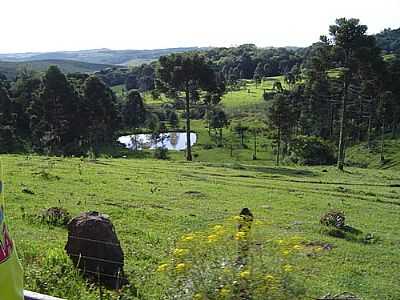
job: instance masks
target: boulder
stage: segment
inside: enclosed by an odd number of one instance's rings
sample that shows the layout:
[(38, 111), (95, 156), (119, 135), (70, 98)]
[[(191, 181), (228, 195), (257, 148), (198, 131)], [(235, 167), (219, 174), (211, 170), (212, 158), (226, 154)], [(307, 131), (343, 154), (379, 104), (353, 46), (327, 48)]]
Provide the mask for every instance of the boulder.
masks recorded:
[(124, 255), (113, 225), (108, 216), (95, 212), (86, 212), (72, 219), (68, 225), (68, 240), (65, 249), (74, 264), (85, 276), (102, 284), (109, 288), (118, 289), (123, 285), (127, 283), (123, 270), (124, 264)]

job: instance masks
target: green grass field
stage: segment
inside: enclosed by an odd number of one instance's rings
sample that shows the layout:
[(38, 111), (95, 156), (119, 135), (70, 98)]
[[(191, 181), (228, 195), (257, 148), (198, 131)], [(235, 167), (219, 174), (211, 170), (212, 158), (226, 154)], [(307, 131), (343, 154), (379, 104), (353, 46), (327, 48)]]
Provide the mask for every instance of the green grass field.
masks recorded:
[(274, 83), (279, 81), (285, 87), (283, 76), (279, 76), (275, 77), (270, 77), (265, 79), (261, 84), (257, 85), (252, 81), (248, 80), (241, 90), (237, 91), (232, 91), (227, 93), (223, 96), (222, 105), (227, 109), (242, 109), (257, 105), (264, 103), (263, 95), (264, 91), (270, 92), (273, 88)]
[[(230, 115), (231, 125), (223, 129), (223, 147), (219, 147), (218, 134), (213, 132), (210, 137), (205, 120), (192, 120), (192, 128), (199, 138), (193, 149), (195, 162), (189, 163), (184, 160), (184, 152), (169, 151), (169, 161), (153, 160), (151, 150), (138, 153), (119, 151), (117, 157), (126, 154), (127, 158), (101, 158), (95, 161), (88, 159), (17, 155), (1, 155), (5, 171), (7, 219), (25, 270), (26, 289), (70, 299), (99, 299), (99, 290), (95, 284), (88, 283), (77, 273), (63, 250), (67, 239), (67, 230), (63, 227), (45, 224), (36, 216), (49, 207), (65, 207), (73, 217), (82, 212), (94, 210), (109, 215), (114, 224), (125, 254), (125, 272), (131, 284), (118, 292), (104, 291), (103, 299), (235, 299), (231, 294), (236, 282), (242, 282), (245, 275), (255, 299), (315, 299), (331, 293), (351, 292), (364, 299), (400, 299), (400, 291), (396, 275), (400, 266), (398, 229), (400, 225), (400, 176), (398, 172), (399, 146), (398, 140), (386, 140), (386, 164), (379, 165), (378, 143), (370, 153), (363, 145), (350, 148), (347, 155), (348, 162), (364, 168), (349, 167), (344, 174), (331, 167), (274, 166), (275, 158), (270, 138), (261, 133), (257, 136), (257, 160), (252, 160), (254, 139), (250, 129), (263, 127), (268, 103), (262, 99), (263, 89), (271, 90), (275, 78), (264, 82), (262, 88), (249, 81), (244, 89), (225, 94), (222, 104)], [(246, 271), (235, 268), (231, 261), (237, 260), (236, 221), (231, 220), (245, 207), (250, 208), (255, 217), (250, 246), (251, 261)], [(341, 237), (333, 237), (319, 222), (320, 216), (332, 209), (344, 211), (349, 230)], [(245, 137), (245, 147), (241, 147), (239, 136), (231, 131), (237, 121), (250, 128)], [(148, 95), (144, 95), (145, 103), (151, 107), (157, 107), (168, 100), (155, 101)], [(182, 237), (194, 234), (198, 239), (192, 246), (182, 243)], [(229, 276), (221, 272), (220, 261), (224, 261), (223, 272), (230, 271)], [(176, 257), (177, 250), (188, 254), (184, 257)], [(179, 262), (187, 264), (183, 270), (177, 270)], [(123, 86), (112, 88), (118, 93), (123, 93)], [(221, 224), (224, 234), (214, 233)], [(183, 290), (189, 294), (183, 296), (179, 293)]]
[[(275, 257), (276, 253), (270, 251), (270, 245), (275, 241), (288, 239), (295, 236), (303, 245), (296, 255), (291, 276), (302, 284), (304, 291), (296, 299), (314, 299), (329, 293), (352, 292), (365, 299), (400, 299), (397, 274), (400, 266), (398, 229), (400, 225), (399, 211), (400, 179), (399, 173), (391, 170), (373, 170), (350, 168), (343, 174), (332, 167), (296, 168), (246, 165), (237, 163), (192, 163), (146, 159), (104, 159), (89, 161), (76, 158), (52, 158), (36, 156), (6, 155), (1, 158), (5, 169), (6, 201), (8, 222), (19, 251), (25, 271), (26, 288), (70, 299), (98, 299), (98, 290), (89, 286), (72, 271), (69, 261), (63, 253), (67, 237), (67, 229), (42, 224), (32, 217), (47, 208), (55, 206), (66, 208), (73, 216), (85, 211), (93, 210), (108, 214), (113, 221), (125, 254), (125, 271), (132, 284), (137, 288), (141, 299), (161, 299), (165, 295), (168, 279), (155, 271), (160, 264), (168, 260), (179, 238), (185, 233), (205, 231), (218, 224), (224, 224), (244, 207), (248, 207), (263, 224), (256, 227), (254, 257)], [(320, 216), (332, 208), (344, 210), (347, 224), (362, 232), (355, 236), (349, 235), (347, 239), (333, 237), (321, 232)], [(135, 299), (132, 288), (111, 294), (107, 298)], [(314, 252), (306, 245), (329, 244), (333, 249)], [(366, 235), (373, 236), (371, 244), (363, 242)], [(216, 254), (224, 257), (224, 251)], [(187, 271), (186, 276), (193, 276)]]

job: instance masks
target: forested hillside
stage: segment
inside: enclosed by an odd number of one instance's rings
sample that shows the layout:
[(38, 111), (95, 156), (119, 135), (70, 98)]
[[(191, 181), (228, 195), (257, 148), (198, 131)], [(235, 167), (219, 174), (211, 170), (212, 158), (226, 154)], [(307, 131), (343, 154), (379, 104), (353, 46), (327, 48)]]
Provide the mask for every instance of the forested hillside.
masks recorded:
[(399, 52), (400, 50), (400, 28), (396, 29), (386, 29), (384, 30), (380, 33), (376, 35), (377, 43), (378, 46), (382, 49), (390, 53), (393, 52)]
[(41, 72), (45, 71), (52, 65), (57, 65), (63, 72), (68, 73), (91, 73), (113, 66), (101, 64), (88, 63), (80, 61), (62, 60), (43, 60), (33, 61), (15, 62), (1, 61), (0, 59), (0, 74), (4, 75), (8, 78), (12, 80), (16, 77), (18, 73), (24, 70), (32, 70)]
[(123, 65), (136, 65), (145, 62), (150, 62), (156, 60), (163, 55), (167, 55), (171, 53), (178, 53), (198, 50), (200, 48), (194, 47), (188, 47), (186, 48), (171, 48), (165, 49), (143, 50), (121, 50), (101, 49), (74, 51), (46, 52), (44, 53), (30, 53), (0, 54), (0, 60), (7, 61), (21, 62), (26, 61), (58, 60), (71, 60), (84, 62), (94, 64)]

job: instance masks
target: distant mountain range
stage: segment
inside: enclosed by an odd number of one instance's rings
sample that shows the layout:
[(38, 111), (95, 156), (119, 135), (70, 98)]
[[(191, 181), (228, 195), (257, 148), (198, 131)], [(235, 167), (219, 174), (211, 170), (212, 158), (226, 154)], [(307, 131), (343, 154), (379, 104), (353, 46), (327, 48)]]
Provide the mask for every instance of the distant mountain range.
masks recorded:
[(77, 61), (94, 64), (121, 65), (135, 65), (156, 60), (163, 55), (167, 55), (171, 53), (184, 52), (207, 49), (206, 48), (190, 47), (184, 47), (182, 48), (154, 49), (155, 50), (121, 50), (99, 49), (75, 51), (46, 52), (42, 53), (20, 53), (0, 54), (0, 61), (17, 62), (27, 62), (49, 60), (68, 60)]
[[(90, 73), (102, 70), (106, 68), (122, 66), (133, 66), (151, 62), (156, 60), (161, 56), (173, 53), (208, 50), (212, 48), (188, 47), (180, 47), (178, 48), (157, 49), (149, 50), (121, 50), (99, 49), (72, 51), (46, 52), (40, 53), (41, 52), (18, 53), (0, 54), (0, 71), (10, 79), (14, 78), (18, 71), (22, 69), (30, 69), (38, 71), (44, 71), (51, 65), (58, 65), (63, 72), (68, 73), (80, 72), (83, 73)], [(393, 52), (400, 51), (400, 28), (398, 29), (386, 29), (380, 33), (375, 35), (379, 47), (389, 53)], [(290, 50), (295, 50), (300, 49), (297, 47), (284, 47)]]

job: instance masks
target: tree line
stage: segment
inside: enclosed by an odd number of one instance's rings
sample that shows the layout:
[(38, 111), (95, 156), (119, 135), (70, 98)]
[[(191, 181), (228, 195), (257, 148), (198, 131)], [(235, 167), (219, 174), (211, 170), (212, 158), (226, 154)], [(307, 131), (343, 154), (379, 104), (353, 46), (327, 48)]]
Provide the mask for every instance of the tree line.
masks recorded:
[[(194, 117), (207, 118), (211, 127), (220, 128), (225, 125), (226, 117), (222, 109), (218, 104), (225, 89), (223, 82), (219, 81), (208, 60), (200, 54), (190, 53), (191, 54), (173, 55), (161, 57), (153, 79), (145, 81), (133, 80), (130, 91), (119, 98), (99, 76), (83, 74), (64, 74), (55, 66), (51, 66), (45, 74), (26, 71), (21, 72), (15, 81), (8, 81), (4, 76), (0, 76), (0, 152), (4, 153), (33, 151), (39, 153), (62, 155), (73, 155), (84, 154), (88, 151), (96, 151), (104, 145), (115, 144), (118, 134), (122, 132), (134, 133), (141, 131), (159, 133), (166, 130), (166, 124), (175, 130), (179, 125), (178, 109), (183, 109), (186, 121), (183, 127), (187, 131), (188, 145), (190, 145), (190, 120)], [(139, 88), (141, 84), (148, 85), (157, 85), (157, 90), (166, 94), (175, 99), (175, 103), (167, 103), (156, 109), (146, 106), (140, 92), (147, 90)], [(146, 66), (134, 69), (146, 73)], [(191, 160), (191, 147), (187, 151), (187, 159)]]
[(51, 66), (45, 74), (25, 71), (21, 72), (14, 82), (7, 81), (5, 77), (1, 77), (0, 82), (0, 151), (4, 153), (20, 151), (31, 151), (50, 154), (65, 155), (83, 154), (90, 150), (97, 150), (100, 146), (115, 143), (116, 136), (119, 130), (126, 128), (152, 127), (159, 129), (159, 117), (145, 107), (141, 94), (136, 90), (132, 90), (122, 99), (118, 99), (112, 90), (97, 76), (82, 74), (73, 74), (65, 75), (55, 66)]
[(307, 59), (302, 66), (302, 77), (288, 81), (289, 88), (276, 95), (269, 110), (269, 120), (278, 148), (277, 162), (279, 163), (279, 154), (284, 155), (290, 152), (290, 148), (298, 145), (299, 136), (318, 137), (321, 143), (316, 140), (312, 141), (315, 145), (328, 141), (337, 146), (337, 164), (339, 169), (343, 170), (345, 159), (346, 148), (353, 144), (366, 141), (369, 149), (373, 138), (379, 136), (381, 141), (381, 160), (384, 161), (384, 136), (390, 133), (393, 137), (397, 136), (400, 119), (400, 61), (399, 56), (389, 60), (384, 59), (374, 36), (367, 35), (367, 26), (360, 24), (359, 19), (350, 19), (340, 18), (329, 29), (329, 36), (321, 36), (321, 40), (310, 48)]

